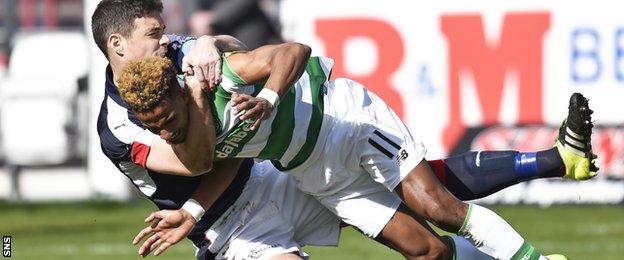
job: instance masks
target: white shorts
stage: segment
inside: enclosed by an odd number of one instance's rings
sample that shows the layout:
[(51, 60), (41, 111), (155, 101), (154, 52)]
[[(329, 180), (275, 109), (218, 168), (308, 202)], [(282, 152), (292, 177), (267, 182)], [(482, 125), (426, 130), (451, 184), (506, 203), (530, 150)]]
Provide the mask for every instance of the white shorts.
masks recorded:
[(391, 218), (400, 204), (400, 199), (392, 190), (423, 160), (426, 151), (423, 144), (414, 138), (401, 120), (379, 97), (356, 82), (346, 79), (337, 79), (327, 83), (327, 96), (325, 100), (325, 111), (323, 140), (319, 139), (317, 146), (307, 162), (301, 166), (289, 171), (296, 179), (301, 190), (315, 196), (319, 201), (347, 223), (356, 227), (370, 237), (376, 237)]
[(305, 245), (336, 246), (340, 235), (340, 220), (311, 196), (303, 193), (297, 189), (296, 184), (291, 176), (281, 173), (268, 162), (254, 163), (250, 178), (239, 198), (215, 223), (206, 233), (206, 238), (210, 241), (207, 249), (217, 254), (217, 259), (268, 259), (273, 256), (285, 253), (297, 253), (305, 257), (301, 247)]

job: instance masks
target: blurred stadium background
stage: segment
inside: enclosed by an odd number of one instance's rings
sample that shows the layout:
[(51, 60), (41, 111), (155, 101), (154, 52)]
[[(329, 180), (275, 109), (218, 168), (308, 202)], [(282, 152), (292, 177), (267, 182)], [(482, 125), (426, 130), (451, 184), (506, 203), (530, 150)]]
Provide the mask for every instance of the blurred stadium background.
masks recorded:
[[(593, 137), (593, 144), (601, 171), (596, 179), (581, 183), (551, 180), (521, 184), (483, 199), (482, 203), (497, 204), (493, 207), (539, 248), (546, 252), (562, 252), (574, 259), (621, 259), (624, 252), (624, 112), (624, 19), (621, 14), (624, 4), (618, 1), (599, 0), (505, 1), (482, 0), (472, 1), (444, 0), (433, 1), (313, 0), (163, 0), (168, 33), (191, 35), (218, 33), (233, 34), (251, 47), (283, 40), (303, 42), (313, 47), (313, 54), (330, 56), (336, 60), (334, 77), (349, 77), (362, 82), (389, 103), (428, 147), (428, 158), (438, 158), (472, 149), (502, 149), (535, 150), (551, 147), (556, 128), (566, 114), (568, 96), (574, 92), (581, 92), (590, 98), (597, 127)], [(137, 247), (130, 245), (131, 238), (142, 226), (142, 220), (154, 207), (136, 193), (129, 182), (101, 153), (94, 123), (103, 93), (105, 60), (91, 39), (89, 19), (99, 0), (1, 0), (0, 5), (0, 228), (0, 235), (13, 237), (13, 257), (19, 259), (135, 259)], [(340, 248), (308, 248), (314, 259), (400, 259), (399, 255), (366, 239), (352, 230), (345, 230)], [(190, 259), (193, 253), (190, 243), (184, 243), (162, 257), (169, 259)]]

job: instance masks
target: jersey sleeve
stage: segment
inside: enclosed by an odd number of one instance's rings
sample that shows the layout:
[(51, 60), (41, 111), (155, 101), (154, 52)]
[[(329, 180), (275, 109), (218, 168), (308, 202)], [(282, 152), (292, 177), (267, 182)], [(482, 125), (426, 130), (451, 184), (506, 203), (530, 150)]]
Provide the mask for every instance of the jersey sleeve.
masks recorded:
[(103, 153), (116, 165), (122, 161), (127, 161), (130, 157), (130, 150), (127, 144), (122, 142), (114, 136), (112, 132), (107, 129), (99, 133), (100, 141), (101, 148)]
[(222, 81), (220, 87), (224, 90), (229, 93), (243, 93), (251, 95), (252, 93), (256, 92), (256, 87), (248, 83), (237, 74), (231, 67), (228, 62), (227, 57), (236, 52), (230, 52), (222, 54)]
[(132, 143), (130, 150), (130, 153), (132, 162), (144, 168), (147, 168), (146, 163), (147, 165), (147, 159), (151, 150), (151, 145), (153, 141), (156, 136), (148, 130), (145, 130), (138, 134), (136, 139)]
[[(157, 136), (147, 130), (143, 130), (138, 132), (135, 137), (126, 142), (122, 141), (111, 131), (107, 131), (104, 133), (100, 134), (100, 138), (102, 150), (106, 156), (114, 162), (129, 161), (142, 167), (146, 168), (147, 159), (151, 150), (151, 145), (153, 141)], [(124, 131), (123, 126), (115, 130)]]
[(107, 113), (101, 116), (98, 120), (98, 129), (102, 150), (107, 157), (117, 164), (123, 161), (129, 161), (145, 168), (151, 145), (156, 135), (145, 129), (129, 114), (127, 109), (119, 105), (111, 99), (108, 99), (108, 106)]
[(192, 37), (175, 35), (171, 34), (167, 34), (171, 42), (168, 46), (167, 58), (173, 60), (179, 73), (180, 71), (181, 73), (182, 63), (185, 56), (189, 52), (196, 42), (196, 38)]

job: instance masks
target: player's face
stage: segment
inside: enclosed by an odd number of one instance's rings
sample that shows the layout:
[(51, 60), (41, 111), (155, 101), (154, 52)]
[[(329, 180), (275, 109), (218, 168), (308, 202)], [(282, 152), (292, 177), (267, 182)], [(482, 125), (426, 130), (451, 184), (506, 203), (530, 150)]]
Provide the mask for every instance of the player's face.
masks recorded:
[(188, 125), (188, 94), (180, 88), (176, 86), (176, 88), (173, 93), (163, 99), (152, 111), (140, 113), (136, 113), (138, 117), (150, 131), (158, 135), (169, 144), (178, 144), (183, 142), (186, 137)]
[(169, 38), (164, 34), (165, 26), (163, 21), (160, 15), (156, 13), (151, 14), (134, 20), (134, 28), (130, 36), (126, 39), (124, 49), (124, 58), (128, 61), (133, 61), (145, 58), (157, 56), (164, 57), (167, 49), (167, 46), (170, 42)]

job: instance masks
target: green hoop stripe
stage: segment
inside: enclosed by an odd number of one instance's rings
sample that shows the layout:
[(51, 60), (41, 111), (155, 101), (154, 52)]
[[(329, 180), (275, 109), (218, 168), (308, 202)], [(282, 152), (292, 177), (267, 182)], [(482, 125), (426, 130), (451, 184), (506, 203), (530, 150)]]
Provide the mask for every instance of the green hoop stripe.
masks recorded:
[(322, 125), (324, 106), (324, 91), (322, 90), (324, 82), (326, 82), (327, 78), (322, 68), (318, 57), (310, 58), (305, 71), (308, 73), (310, 80), (310, 87), (312, 95), (312, 113), (308, 129), (305, 143), (295, 157), (284, 167), (276, 160), (271, 161), (278, 170), (283, 171), (294, 168), (302, 164), (311, 154), (317, 142), (318, 136)]
[(293, 133), (295, 126), (293, 118), (295, 117), (295, 105), (296, 91), (292, 86), (279, 103), (277, 113), (272, 123), (271, 133), (268, 138), (266, 145), (260, 153), (258, 158), (263, 159), (272, 159), (281, 158), (287, 150), (292, 138)]
[(540, 258), (540, 254), (533, 246), (529, 244), (525, 241), (521, 247), (514, 255), (511, 259), (512, 260), (537, 260)]
[[(215, 110), (217, 117), (220, 122), (224, 122), (224, 111), (227, 104), (230, 100), (231, 96), (232, 95), (220, 86), (222, 85), (218, 85), (216, 88), (214, 96), (214, 102), (213, 100)], [(220, 127), (224, 127), (225, 124)]]

